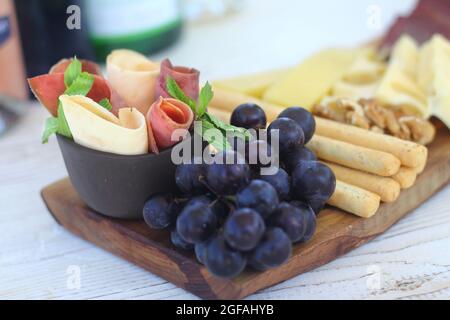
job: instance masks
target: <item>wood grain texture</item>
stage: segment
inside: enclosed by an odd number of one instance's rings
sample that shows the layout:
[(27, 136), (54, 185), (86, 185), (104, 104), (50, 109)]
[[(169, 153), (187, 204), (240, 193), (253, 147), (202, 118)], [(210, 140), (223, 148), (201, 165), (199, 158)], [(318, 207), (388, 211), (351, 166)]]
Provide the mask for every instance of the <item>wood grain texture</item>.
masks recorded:
[(417, 207), (450, 181), (450, 132), (442, 128), (430, 148), (429, 162), (425, 170), (419, 177), (414, 187), (403, 191), (396, 202), (382, 205), (376, 215), (369, 219), (362, 219), (333, 208), (326, 209), (319, 215), (317, 232), (309, 243), (295, 246), (290, 260), (284, 265), (278, 268), (260, 273), (247, 270), (235, 280), (223, 280), (211, 276), (204, 267), (197, 263), (192, 253), (176, 249), (170, 244), (168, 232), (151, 230), (142, 222), (133, 222), (107, 218), (102, 216), (87, 208), (74, 190), (67, 178), (45, 188), (42, 193), (45, 202), (57, 221), (64, 227), (79, 236), (154, 273), (200, 297), (211, 299), (236, 299), (244, 297), (327, 263), (372, 239), (386, 230), (409, 212)]

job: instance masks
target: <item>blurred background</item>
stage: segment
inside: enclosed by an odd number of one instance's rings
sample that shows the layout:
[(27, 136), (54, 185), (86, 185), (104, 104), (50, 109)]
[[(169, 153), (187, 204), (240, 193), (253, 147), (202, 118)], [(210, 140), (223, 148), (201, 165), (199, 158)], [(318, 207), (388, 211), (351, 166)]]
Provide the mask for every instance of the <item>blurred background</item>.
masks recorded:
[(415, 4), (415, 0), (343, 0), (339, 1), (327, 0), (316, 1), (296, 0), (0, 0), (0, 133), (13, 124), (29, 106), (30, 93), (26, 84), (26, 78), (46, 73), (53, 64), (62, 58), (76, 55), (80, 58), (91, 59), (103, 63), (106, 55), (113, 49), (125, 47), (139, 51), (157, 60), (170, 57), (174, 63), (194, 67), (202, 71), (202, 80), (225, 77), (294, 65), (308, 55), (324, 47), (333, 46), (353, 46), (377, 37), (392, 23), (396, 16), (408, 13)]

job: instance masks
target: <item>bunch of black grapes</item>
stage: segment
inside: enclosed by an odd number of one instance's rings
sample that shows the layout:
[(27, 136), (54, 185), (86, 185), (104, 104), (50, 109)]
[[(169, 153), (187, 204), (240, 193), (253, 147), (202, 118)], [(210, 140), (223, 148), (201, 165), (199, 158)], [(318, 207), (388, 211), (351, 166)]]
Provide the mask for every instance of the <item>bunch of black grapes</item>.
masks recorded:
[[(255, 138), (245, 142), (249, 153), (256, 148), (248, 148), (253, 143), (259, 148), (266, 148), (267, 152), (273, 151), (270, 146), (275, 130), (279, 130), (279, 156), (281, 160), (281, 166), (275, 175), (260, 175), (261, 163), (248, 164), (249, 154), (244, 155), (232, 150), (223, 151), (215, 155), (213, 163), (206, 166), (200, 159), (192, 159), (191, 163), (177, 166), (175, 179), (182, 196), (157, 195), (148, 200), (143, 211), (145, 221), (150, 227), (160, 229), (171, 228), (171, 242), (177, 247), (186, 250), (194, 250), (198, 261), (206, 266), (211, 273), (221, 278), (232, 278), (242, 272), (247, 265), (257, 270), (265, 270), (279, 266), (288, 260), (291, 254), (293, 243), (305, 242), (311, 239), (316, 229), (316, 216), (334, 192), (336, 181), (334, 175), (328, 167), (319, 162), (314, 154), (304, 146), (313, 136), (315, 129), (315, 122), (311, 113), (301, 107), (292, 107), (285, 110), (266, 128), (266, 115), (260, 107), (254, 104), (243, 104), (236, 108), (231, 117), (231, 124), (248, 129), (260, 129), (267, 130), (267, 141)], [(228, 158), (233, 159), (232, 163), (224, 161)]]

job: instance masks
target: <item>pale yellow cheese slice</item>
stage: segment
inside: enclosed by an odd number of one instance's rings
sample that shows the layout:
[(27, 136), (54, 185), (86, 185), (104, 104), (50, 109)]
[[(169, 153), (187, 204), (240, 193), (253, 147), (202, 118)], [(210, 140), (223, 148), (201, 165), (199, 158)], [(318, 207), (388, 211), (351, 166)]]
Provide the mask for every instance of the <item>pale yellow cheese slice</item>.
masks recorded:
[(339, 48), (337, 49), (330, 49), (324, 50), (310, 57), (293, 69), (284, 77), (268, 88), (262, 98), (266, 101), (284, 106), (301, 106), (309, 109), (323, 97), (328, 94), (333, 84), (341, 78), (361, 51), (361, 49), (347, 49)]
[(429, 117), (430, 111), (428, 106), (427, 95), (417, 83), (417, 68), (419, 57), (418, 45), (410, 36), (404, 36), (398, 40), (393, 49), (387, 71), (383, 77), (377, 90), (375, 96), (380, 102), (389, 107), (395, 108), (410, 114), (415, 114), (425, 118)]
[(108, 56), (106, 62), (107, 77), (111, 85), (125, 101), (128, 107), (133, 107), (138, 108), (145, 115), (155, 98), (155, 93), (156, 83), (160, 70), (160, 65), (148, 59), (143, 55), (135, 51), (124, 49), (119, 49), (111, 52)]
[(252, 96), (256, 98), (260, 98), (267, 89), (274, 83), (283, 77), (287, 73), (289, 69), (278, 69), (264, 72), (236, 77), (213, 81), (213, 86), (221, 89), (233, 91)]
[(118, 118), (90, 98), (83, 96), (73, 96), (63, 95), (59, 98), (69, 127), (75, 142), (89, 148), (101, 151), (125, 155), (131, 155), (144, 154), (148, 152), (148, 138), (147, 127), (144, 115), (137, 108), (124, 108), (120, 109)]
[(419, 53), (418, 74), (418, 82), (420, 86), (428, 95), (428, 101), (431, 109), (430, 113), (441, 119), (450, 129), (450, 43), (447, 39), (440, 35), (435, 35), (431, 40), (424, 44)]

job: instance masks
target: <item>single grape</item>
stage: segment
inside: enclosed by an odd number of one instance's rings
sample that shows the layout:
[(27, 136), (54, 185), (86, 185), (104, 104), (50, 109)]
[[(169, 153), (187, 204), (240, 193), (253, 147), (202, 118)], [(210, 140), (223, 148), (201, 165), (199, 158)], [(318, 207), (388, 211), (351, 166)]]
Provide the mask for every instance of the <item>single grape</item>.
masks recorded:
[(207, 190), (201, 180), (204, 178), (205, 172), (205, 164), (195, 164), (193, 159), (191, 164), (181, 164), (177, 166), (175, 173), (175, 180), (178, 187), (182, 192), (189, 195), (193, 195), (205, 193)]
[(306, 242), (310, 240), (314, 234), (316, 230), (316, 226), (317, 224), (316, 219), (316, 215), (311, 207), (304, 203), (297, 201), (295, 201), (290, 203), (302, 211), (305, 219), (305, 231), (304, 235), (302, 239), (299, 240), (302, 242)]
[(175, 222), (178, 212), (178, 208), (176, 199), (170, 194), (164, 195), (157, 195), (153, 196), (144, 204), (143, 213), (143, 217), (147, 225), (155, 229), (163, 229), (168, 227)]
[[(212, 164), (207, 167), (206, 173), (207, 183), (213, 192), (220, 195), (231, 195), (236, 193), (240, 189), (248, 184), (251, 174), (249, 166), (245, 163), (245, 159), (243, 159), (236, 153), (232, 151), (227, 151), (218, 154)], [(226, 154), (230, 154), (232, 159), (234, 158), (235, 164), (227, 164), (223, 163), (223, 160), (215, 160), (218, 159), (225, 159)]]
[(265, 129), (267, 121), (265, 113), (263, 109), (257, 105), (251, 103), (247, 103), (237, 106), (232, 113), (230, 120), (230, 124), (239, 127), (258, 130), (259, 129)]
[(292, 174), (292, 184), (291, 189), (293, 198), (296, 200), (301, 200), (307, 203), (314, 201), (321, 201), (324, 203), (331, 197), (334, 192), (336, 184), (336, 179), (332, 171), (325, 165), (316, 161), (302, 161), (297, 165)]
[(283, 157), (283, 162), (286, 168), (289, 172), (293, 172), (293, 171), (299, 162), (304, 161), (317, 161), (317, 157), (316, 156), (311, 150), (306, 147), (300, 147), (296, 148), (291, 152)]
[(274, 134), (275, 130), (279, 130), (279, 151), (282, 156), (286, 155), (291, 152), (296, 148), (303, 146), (305, 141), (304, 134), (301, 127), (293, 120), (288, 118), (278, 118), (271, 123), (268, 128), (268, 140), (269, 144), (273, 145)]
[(250, 208), (256, 210), (264, 219), (270, 216), (276, 208), (279, 202), (278, 196), (276, 190), (272, 185), (267, 182), (262, 180), (257, 179), (251, 181), (249, 185), (240, 191), (236, 195), (236, 204), (238, 208)]
[(254, 268), (261, 271), (279, 266), (288, 260), (292, 251), (292, 246), (291, 241), (287, 234), (280, 228), (276, 227), (272, 228), (268, 228), (265, 233), (261, 241), (258, 245), (249, 255), (249, 264)]
[(171, 240), (172, 244), (178, 248), (185, 250), (192, 250), (194, 247), (194, 245), (183, 240), (180, 236), (176, 230), (172, 230), (171, 233)]
[[(287, 234), (291, 241), (295, 243), (299, 241), (304, 237), (306, 230), (306, 213), (300, 208), (285, 202), (283, 202), (278, 205), (277, 209), (273, 215), (271, 216), (269, 224), (272, 226), (279, 227)], [(311, 210), (309, 206), (307, 210)]]
[(278, 196), (280, 200), (287, 200), (289, 199), (290, 189), (290, 179), (288, 174), (284, 169), (280, 168), (279, 169), (276, 174), (272, 175), (260, 175), (259, 179), (260, 179), (267, 182), (273, 186), (277, 192)]
[(299, 107), (290, 107), (281, 112), (278, 117), (280, 118), (283, 117), (289, 118), (295, 121), (302, 129), (304, 133), (305, 139), (305, 143), (309, 142), (314, 134), (316, 127), (316, 123), (313, 115), (307, 110), (303, 108)]
[(182, 239), (189, 243), (196, 243), (204, 241), (210, 237), (215, 231), (217, 224), (217, 220), (216, 216), (209, 205), (199, 202), (192, 204), (192, 199), (181, 212), (176, 221), (176, 229)]
[(203, 259), (208, 270), (214, 275), (218, 277), (225, 278), (232, 278), (236, 276), (241, 273), (244, 269), (246, 265), (246, 259), (244, 255), (228, 246), (225, 239), (223, 235), (217, 235), (208, 243), (206, 250), (206, 254)]
[(263, 219), (259, 213), (252, 209), (246, 208), (236, 210), (236, 211), (231, 214), (225, 223), (224, 228), (224, 236), (228, 244), (235, 249), (241, 251), (248, 251), (253, 249), (257, 245), (265, 231), (265, 224)]

